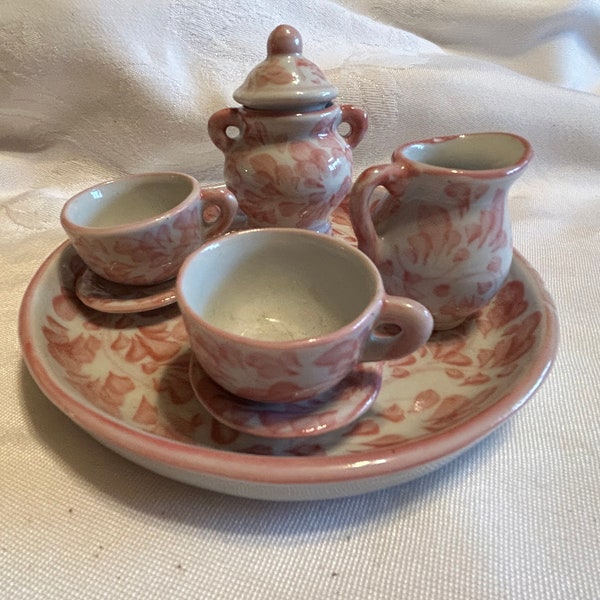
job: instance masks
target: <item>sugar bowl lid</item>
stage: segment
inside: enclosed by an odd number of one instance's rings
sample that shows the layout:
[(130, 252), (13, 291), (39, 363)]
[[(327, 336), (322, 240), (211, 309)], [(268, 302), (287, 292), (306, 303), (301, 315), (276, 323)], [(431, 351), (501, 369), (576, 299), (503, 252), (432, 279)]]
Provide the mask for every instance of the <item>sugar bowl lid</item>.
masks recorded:
[(242, 85), (232, 94), (236, 101), (248, 108), (267, 110), (316, 110), (324, 107), (338, 95), (338, 90), (328, 82), (321, 70), (312, 62), (306, 59), (302, 53), (302, 39), (300, 34), (294, 27), (287, 25), (279, 25), (270, 34), (267, 44), (267, 58), (256, 66), (248, 75)]

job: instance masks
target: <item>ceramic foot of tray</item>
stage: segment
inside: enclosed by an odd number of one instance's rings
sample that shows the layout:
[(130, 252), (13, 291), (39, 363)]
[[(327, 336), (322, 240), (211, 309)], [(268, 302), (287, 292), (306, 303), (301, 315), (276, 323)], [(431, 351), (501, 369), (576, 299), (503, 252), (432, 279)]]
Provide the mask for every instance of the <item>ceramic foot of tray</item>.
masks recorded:
[[(49, 256), (33, 278), (25, 294), (20, 313), (20, 336), (25, 361), (38, 386), (59, 409), (96, 439), (132, 461), (158, 473), (189, 484), (239, 496), (275, 500), (299, 500), (329, 498), (358, 494), (406, 482), (440, 467), (492, 432), (531, 397), (550, 369), (557, 349), (557, 320), (553, 303), (537, 274), (517, 252), (503, 289), (480, 315), (452, 331), (434, 334), (427, 344), (405, 359), (384, 363), (380, 393), (370, 410), (349, 428), (312, 439), (268, 440), (237, 431), (215, 420), (195, 399), (188, 376), (190, 353), (186, 333), (176, 305), (148, 313), (108, 314), (89, 309), (78, 300), (73, 287), (84, 267), (70, 245), (64, 244)], [(342, 214), (334, 225), (334, 234), (351, 237)]]

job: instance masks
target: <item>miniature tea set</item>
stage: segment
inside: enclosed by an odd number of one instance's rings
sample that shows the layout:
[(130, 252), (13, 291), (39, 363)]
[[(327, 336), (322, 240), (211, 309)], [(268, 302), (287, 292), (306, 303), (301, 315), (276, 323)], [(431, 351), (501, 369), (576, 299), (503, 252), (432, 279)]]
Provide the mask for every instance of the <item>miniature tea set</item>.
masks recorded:
[[(29, 285), (20, 311), (20, 334), (25, 360), (36, 382), (56, 405), (92, 435), (127, 458), (168, 477), (227, 493), (266, 499), (313, 499), (360, 493), (411, 479), (440, 466), (495, 429), (535, 391), (548, 371), (556, 351), (556, 318), (553, 303), (535, 272), (514, 249), (506, 201), (509, 188), (533, 156), (529, 143), (519, 135), (497, 132), (440, 137), (402, 145), (393, 152), (391, 163), (369, 167), (352, 183), (352, 151), (367, 132), (366, 112), (336, 103), (337, 92), (318, 67), (303, 56), (300, 33), (281, 24), (269, 35), (266, 60), (253, 69), (234, 95), (242, 107), (221, 109), (208, 120), (209, 137), (224, 154), (224, 185), (205, 187), (184, 173), (142, 173), (95, 185), (66, 201), (60, 221), (69, 239), (47, 259)], [(377, 188), (385, 188), (387, 196), (374, 198)], [(337, 131), (342, 122), (350, 128), (343, 136)], [(245, 226), (234, 226), (242, 214)]]

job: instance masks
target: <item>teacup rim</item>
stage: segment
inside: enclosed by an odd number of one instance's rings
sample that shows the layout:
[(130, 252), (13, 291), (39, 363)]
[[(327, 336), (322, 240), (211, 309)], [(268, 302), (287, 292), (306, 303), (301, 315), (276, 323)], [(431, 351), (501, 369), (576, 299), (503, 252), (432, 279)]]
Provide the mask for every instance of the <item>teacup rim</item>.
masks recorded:
[[(372, 261), (362, 252), (344, 240), (329, 235), (309, 230), (290, 227), (268, 227), (232, 231), (220, 237), (206, 242), (196, 250), (186, 257), (179, 270), (176, 280), (176, 291), (177, 303), (184, 318), (189, 314), (197, 315), (203, 326), (209, 331), (233, 343), (256, 348), (293, 350), (302, 347), (311, 347), (331, 343), (337, 338), (346, 336), (357, 329), (384, 305), (386, 295), (381, 277)], [(333, 331), (317, 337), (288, 340), (260, 340), (233, 333), (212, 324), (200, 317), (187, 301), (181, 289), (183, 276), (194, 257), (212, 245), (220, 243), (224, 240), (231, 237), (252, 234), (257, 232), (266, 232), (259, 235), (270, 235), (275, 233), (323, 240), (332, 245), (349, 249), (351, 253), (364, 263), (372, 275), (375, 286), (371, 301), (355, 318)]]
[[(67, 199), (60, 212), (60, 222), (65, 231), (82, 234), (89, 236), (103, 236), (108, 234), (134, 231), (165, 220), (180, 211), (182, 207), (187, 206), (200, 196), (203, 189), (199, 182), (193, 175), (178, 171), (147, 171), (149, 172), (132, 173), (126, 174), (96, 183), (81, 190)], [(95, 189), (121, 182), (139, 179), (149, 179), (153, 177), (174, 177), (187, 180), (191, 183), (192, 187), (188, 195), (173, 207), (152, 217), (114, 225), (93, 227), (79, 224), (71, 220), (67, 215), (69, 208), (79, 198)], [(215, 187), (208, 185), (204, 187)]]

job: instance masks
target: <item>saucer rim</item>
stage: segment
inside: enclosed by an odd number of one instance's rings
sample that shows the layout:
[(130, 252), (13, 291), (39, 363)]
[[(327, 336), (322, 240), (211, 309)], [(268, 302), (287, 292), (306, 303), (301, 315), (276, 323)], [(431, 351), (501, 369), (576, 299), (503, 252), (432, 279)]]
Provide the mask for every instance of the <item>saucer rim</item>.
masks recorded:
[[(19, 337), (25, 362), (34, 380), (44, 394), (69, 418), (96, 439), (135, 462), (167, 476), (172, 469), (174, 478), (190, 482), (195, 478), (211, 477), (222, 480), (274, 488), (281, 486), (306, 486), (348, 483), (379, 478), (396, 479), (401, 483), (403, 474), (451, 459), (491, 433), (524, 405), (541, 385), (555, 361), (558, 343), (558, 320), (554, 303), (538, 273), (522, 255), (515, 250), (511, 272), (515, 267), (521, 270), (528, 285), (534, 287), (544, 313), (545, 327), (538, 354), (525, 374), (492, 405), (462, 423), (428, 436), (396, 446), (370, 450), (354, 454), (327, 456), (263, 456), (213, 448), (166, 438), (135, 428), (68, 393), (54, 379), (35, 349), (35, 333), (30, 329), (34, 319), (28, 318), (44, 277), (53, 266), (59, 267), (62, 254), (71, 244), (67, 240), (47, 256), (30, 281), (23, 297), (18, 320)], [(205, 487), (201, 481), (192, 484)], [(393, 485), (394, 481), (387, 481), (386, 485)], [(245, 495), (241, 489), (238, 495)]]
[[(192, 352), (188, 368), (191, 387), (196, 401), (216, 420), (237, 431), (250, 434), (258, 438), (273, 440), (295, 439), (302, 440), (312, 440), (317, 437), (341, 430), (348, 427), (367, 412), (374, 404), (381, 390), (382, 378), (382, 366), (372, 362), (378, 378), (377, 384), (369, 386), (368, 395), (365, 399), (362, 394), (360, 401), (354, 403), (352, 412), (345, 421), (314, 431), (310, 431), (300, 435), (290, 432), (280, 435), (265, 433), (266, 427), (239, 426), (224, 418), (215, 411), (210, 402), (206, 402), (197, 392), (193, 381), (192, 372), (193, 368), (204, 370)], [(265, 411), (246, 409), (254, 414), (269, 412), (269, 404), (264, 404)], [(362, 368), (361, 365), (367, 363), (359, 363), (350, 374)], [(306, 418), (308, 413), (298, 413), (298, 418)], [(224, 393), (235, 398), (240, 398), (224, 390)], [(326, 405), (331, 404), (331, 399)]]
[[(78, 299), (88, 307), (98, 311), (110, 314), (125, 314), (143, 312), (147, 312), (169, 306), (177, 302), (176, 287), (176, 278), (167, 281), (172, 281), (170, 286), (162, 292), (153, 294), (142, 298), (126, 299), (126, 300), (114, 298), (103, 300), (90, 300), (88, 295), (81, 293), (79, 287), (82, 280), (85, 275), (102, 279), (102, 277), (87, 267), (81, 273), (74, 282), (74, 291)], [(126, 284), (120, 284), (113, 282), (107, 280), (109, 284), (115, 285), (126, 286)], [(143, 286), (149, 288), (162, 285), (167, 282), (147, 286)]]

